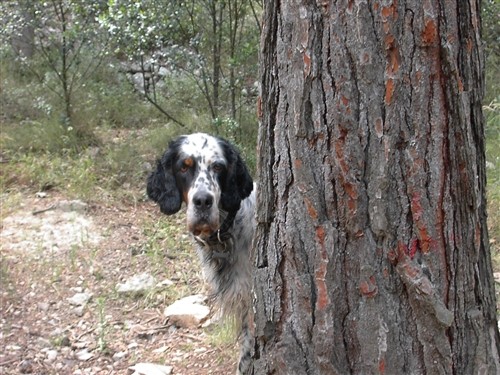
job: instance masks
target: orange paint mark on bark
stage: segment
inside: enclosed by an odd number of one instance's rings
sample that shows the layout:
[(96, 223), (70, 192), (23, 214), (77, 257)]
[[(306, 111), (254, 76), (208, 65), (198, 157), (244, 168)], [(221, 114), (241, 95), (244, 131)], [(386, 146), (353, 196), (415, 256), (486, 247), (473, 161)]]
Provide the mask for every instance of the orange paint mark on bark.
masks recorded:
[(308, 198), (304, 198), (304, 202), (305, 202), (308, 213), (311, 218), (316, 220), (318, 217), (318, 216), (317, 212), (312, 203)]
[(415, 74), (415, 84), (419, 84), (419, 81), (420, 83), (422, 77), (422, 73), (421, 71), (417, 71)]
[(364, 281), (361, 282), (359, 286), (360, 293), (364, 296), (371, 298), (375, 296), (378, 292), (378, 288), (376, 284), (375, 276), (371, 276), (368, 280)]
[(410, 246), (408, 250), (408, 254), (412, 260), (415, 255), (417, 251), (418, 247), (418, 240), (416, 239), (412, 239), (410, 243)]
[(391, 264), (394, 265), (397, 263), (398, 255), (398, 253), (394, 250), (392, 249), (388, 251), (387, 256), (388, 259)]
[(386, 268), (384, 268), (383, 271), (383, 276), (384, 278), (388, 278), (390, 275), (389, 270)]
[(303, 55), (304, 71), (304, 76), (308, 76), (310, 74), (311, 64), (311, 58), (307, 52), (306, 51)]
[(381, 10), (381, 14), (384, 21), (385, 21), (390, 17), (394, 17), (395, 15), (395, 8), (394, 4), (392, 4), (388, 6), (383, 6)]
[(324, 242), (326, 235), (323, 227), (321, 226), (320, 226), (316, 228), (316, 234), (322, 248), (324, 247)]
[(352, 10), (354, 5), (354, 1), (353, 0), (349, 0), (348, 2), (347, 9), (348, 13), (351, 14), (352, 14)]
[(399, 69), (399, 56), (395, 38), (392, 34), (388, 34), (385, 38), (385, 48), (387, 52), (387, 56), (388, 64), (386, 71), (389, 75), (395, 74)]
[(344, 149), (345, 139), (347, 135), (347, 131), (345, 129), (341, 128), (340, 130), (340, 134), (337, 142), (335, 142), (335, 154), (344, 175), (347, 175), (348, 169), (349, 171), (348, 165), (344, 158), (343, 153)]
[(421, 203), (421, 197), (420, 193), (416, 192), (415, 191), (412, 195), (411, 200), (411, 210), (413, 215), (413, 219), (416, 221), (420, 220), (423, 214), (423, 209)]
[(468, 53), (471, 53), (473, 48), (473, 43), (471, 39), (469, 37), (467, 40), (466, 46)]
[(371, 62), (371, 54), (365, 51), (363, 52), (362, 52), (360, 56), (360, 60), (361, 64), (370, 64)]
[(379, 361), (379, 373), (384, 374), (385, 372), (385, 359), (383, 358), (382, 357)]
[(438, 31), (436, 21), (432, 19), (429, 19), (425, 24), (425, 26), (421, 36), (422, 40), (424, 46), (429, 46), (437, 44), (438, 40)]
[(300, 169), (302, 166), (302, 161), (299, 159), (295, 159), (294, 164), (297, 169)]
[(420, 269), (415, 266), (411, 263), (409, 259), (407, 246), (404, 243), (400, 242), (398, 244), (398, 256), (397, 261), (398, 267), (400, 267), (409, 278), (413, 279), (420, 274)]
[(457, 83), (459, 92), (463, 92), (464, 90), (464, 88), (463, 83), (461, 78), (458, 74), (457, 72)]
[(328, 259), (325, 246), (325, 241), (326, 235), (323, 227), (320, 226), (316, 228), (316, 236), (318, 240), (320, 246), (320, 250), (321, 260), (317, 269), (315, 273), (315, 278), (317, 291), (317, 295), (316, 308), (319, 310), (323, 310), (329, 305), (330, 301), (328, 295), (328, 291), (326, 283), (326, 279), (327, 267)]
[(259, 94), (257, 101), (257, 109), (256, 107), (257, 116), (259, 120), (262, 120), (263, 116), (262, 105), (262, 98)]
[(411, 209), (412, 215), (416, 225), (419, 243), (420, 250), (425, 254), (429, 252), (433, 243), (433, 239), (431, 238), (423, 220), (424, 210), (421, 203), (421, 197), (420, 193), (416, 192), (412, 194), (411, 201)]
[(430, 251), (432, 242), (432, 239), (428, 233), (427, 228), (425, 228), (422, 224), (422, 227), (420, 227), (417, 222), (419, 236), (420, 248), (423, 253), (426, 254)]
[(476, 224), (475, 233), (475, 245), (477, 249), (479, 249), (481, 244), (481, 229), (479, 223)]
[(326, 274), (326, 263), (321, 263), (316, 273), (317, 299), (316, 308), (319, 310), (323, 310), (329, 305), (329, 301), (326, 283), (324, 279), (324, 274)]
[(393, 79), (389, 78), (386, 82), (385, 102), (386, 105), (390, 105), (391, 103), (394, 92), (394, 83)]

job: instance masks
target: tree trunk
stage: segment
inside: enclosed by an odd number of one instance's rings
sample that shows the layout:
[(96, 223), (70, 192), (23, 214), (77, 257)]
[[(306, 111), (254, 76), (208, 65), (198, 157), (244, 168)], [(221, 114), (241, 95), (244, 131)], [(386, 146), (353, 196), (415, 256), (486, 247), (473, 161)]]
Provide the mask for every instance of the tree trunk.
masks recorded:
[(484, 83), (480, 31), (479, 2), (473, 1), (409, 1), (265, 2), (261, 48), (260, 155), (256, 244), (255, 307), (256, 337), (253, 374), (500, 374), (500, 338), (496, 322), (494, 285), (486, 224), (484, 134), (481, 104)]

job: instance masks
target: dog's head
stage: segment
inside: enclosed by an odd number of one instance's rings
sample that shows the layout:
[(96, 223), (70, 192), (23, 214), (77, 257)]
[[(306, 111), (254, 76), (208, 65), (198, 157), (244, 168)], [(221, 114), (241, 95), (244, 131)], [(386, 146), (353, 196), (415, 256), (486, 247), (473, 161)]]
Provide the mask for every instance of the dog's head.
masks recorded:
[(154, 201), (158, 203), (162, 212), (169, 215), (179, 212), (183, 200), (187, 206), (187, 223), (189, 231), (196, 236), (206, 238), (219, 229), (220, 223), (219, 209), (229, 212), (236, 212), (240, 207), (241, 201), (250, 195), (253, 188), (252, 179), (245, 165), (236, 149), (226, 141), (220, 138), (201, 133), (196, 133), (190, 135), (182, 136), (171, 142), (168, 149), (157, 163), (156, 168), (149, 176), (147, 186), (147, 194)]

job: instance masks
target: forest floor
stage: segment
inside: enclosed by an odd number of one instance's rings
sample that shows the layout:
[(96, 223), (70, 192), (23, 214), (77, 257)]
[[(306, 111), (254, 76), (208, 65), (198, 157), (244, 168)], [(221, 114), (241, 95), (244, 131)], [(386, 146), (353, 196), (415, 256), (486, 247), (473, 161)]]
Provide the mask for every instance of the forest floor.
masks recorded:
[[(172, 374), (229, 374), (234, 372), (237, 347), (232, 334), (215, 324), (205, 328), (183, 329), (171, 324), (163, 315), (164, 308), (182, 296), (203, 292), (199, 264), (184, 229), (183, 216), (170, 218), (163, 215), (149, 202), (117, 206), (103, 202), (88, 205), (80, 201), (67, 200), (61, 193), (49, 191), (45, 197), (19, 196), (13, 205), (12, 200), (2, 209), (0, 287), (0, 374), (132, 374), (130, 367), (140, 363), (150, 363), (172, 366)], [(128, 278), (146, 272), (152, 274), (156, 284), (147, 293), (130, 295), (117, 293), (116, 286)], [(85, 295), (88, 300), (81, 303), (73, 301), (77, 295)]]
[[(145, 200), (142, 192), (132, 191), (136, 204), (120, 202), (103, 192), (96, 192), (95, 199), (87, 199), (87, 203), (64, 195), (61, 190), (53, 189), (41, 195), (19, 190), (1, 195), (0, 262), (0, 374), (133, 374), (132, 367), (140, 363), (150, 363), (172, 367), (172, 374), (234, 374), (238, 349), (230, 325), (213, 324), (206, 327), (180, 328), (164, 317), (164, 308), (184, 296), (205, 292), (199, 264), (190, 239), (185, 230), (185, 218), (182, 213), (169, 217), (162, 215), (154, 204)], [(136, 275), (145, 273), (155, 278), (154, 286), (142, 294), (125, 294), (117, 292), (117, 285)], [(500, 255), (497, 220), (491, 226), (491, 244), (495, 267), (496, 286), (500, 286)], [(85, 302), (75, 302), (75, 297), (85, 295)]]

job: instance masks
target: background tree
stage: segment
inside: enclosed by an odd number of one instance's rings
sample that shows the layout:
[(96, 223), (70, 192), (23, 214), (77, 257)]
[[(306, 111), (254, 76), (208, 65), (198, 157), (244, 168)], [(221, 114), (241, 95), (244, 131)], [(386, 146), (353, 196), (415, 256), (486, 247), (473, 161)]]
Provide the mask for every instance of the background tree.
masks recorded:
[(254, 374), (348, 374), (418, 374), (422, 373), (445, 374), (499, 373), (500, 369), (500, 340), (496, 321), (494, 286), (486, 223), (484, 123), (481, 109), (484, 81), (484, 62), (481, 48), (479, 7), (476, 1), (407, 1), (390, 2), (265, 2), (261, 54), (262, 124), (258, 141), (260, 153), (256, 272), (255, 279), (256, 337)]
[[(96, 19), (103, 10), (101, 1), (61, 0), (53, 0), (48, 2), (30, 1), (20, 2), (8, 1), (2, 4), (1, 11), (1, 17), (7, 26), (3, 29), (3, 35), (11, 38), (13, 48), (18, 52), (19, 59), (39, 80), (43, 84), (60, 98), (62, 105), (62, 117), (65, 124), (70, 126), (72, 117), (72, 100), (75, 89), (82, 85), (85, 81), (101, 63), (106, 51), (105, 36), (99, 33), (97, 26)], [(44, 74), (48, 69), (49, 75)]]
[(188, 77), (195, 86), (197, 93), (188, 92), (184, 98), (184, 105), (189, 105), (193, 100), (193, 94), (203, 99), (216, 128), (226, 117), (239, 122), (244, 114), (244, 107), (238, 104), (238, 100), (245, 100), (242, 94), (252, 89), (257, 70), (257, 60), (258, 30), (252, 10), (259, 7), (258, 2), (252, 1), (230, 0), (173, 1), (155, 0), (142, 1), (130, 0), (114, 0), (109, 3), (109, 14), (102, 18), (102, 22), (112, 34), (116, 49), (131, 62), (141, 62), (138, 70), (143, 76), (145, 97), (172, 121), (185, 125), (168, 108), (165, 99), (177, 94), (164, 80), (166, 74)]

